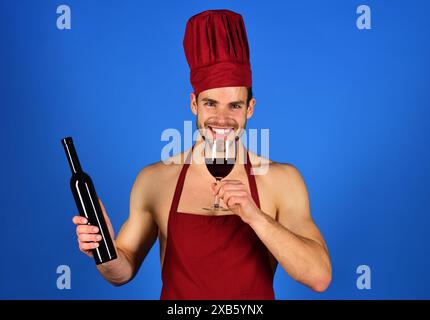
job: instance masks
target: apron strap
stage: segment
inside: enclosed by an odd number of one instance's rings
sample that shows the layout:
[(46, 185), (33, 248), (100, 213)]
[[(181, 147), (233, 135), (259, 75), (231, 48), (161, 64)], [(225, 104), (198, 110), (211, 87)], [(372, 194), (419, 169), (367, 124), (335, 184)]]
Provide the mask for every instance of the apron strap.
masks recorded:
[[(177, 212), (178, 207), (184, 184), (186, 173), (190, 164), (191, 156), (194, 148), (194, 144), (192, 148), (188, 154), (184, 164), (183, 164), (175, 189), (175, 191), (170, 210), (172, 212)], [(255, 177), (252, 173), (252, 166), (249, 155), (248, 150), (246, 150), (247, 159), (245, 163), (245, 168), (250, 188), (251, 195), (258, 208), (260, 208), (260, 204), (257, 186), (256, 182)]]

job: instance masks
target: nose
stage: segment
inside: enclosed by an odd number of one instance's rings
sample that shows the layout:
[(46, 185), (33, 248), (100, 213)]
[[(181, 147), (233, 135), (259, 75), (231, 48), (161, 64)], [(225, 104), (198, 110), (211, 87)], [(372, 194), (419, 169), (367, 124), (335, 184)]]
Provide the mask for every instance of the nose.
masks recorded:
[(229, 109), (230, 108), (217, 108), (215, 116), (216, 121), (221, 125), (223, 124), (227, 124), (232, 121), (230, 120), (232, 119), (231, 112)]
[(232, 120), (228, 119), (230, 118), (224, 115), (220, 115), (222, 116), (217, 116), (214, 118), (213, 119), (212, 124), (221, 127), (228, 127), (232, 126)]

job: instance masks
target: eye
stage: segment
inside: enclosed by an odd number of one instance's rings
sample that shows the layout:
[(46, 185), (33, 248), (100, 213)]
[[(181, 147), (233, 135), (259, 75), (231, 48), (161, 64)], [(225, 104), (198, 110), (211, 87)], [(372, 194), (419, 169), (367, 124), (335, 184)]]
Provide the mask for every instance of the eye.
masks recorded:
[(216, 105), (212, 102), (208, 101), (209, 102), (205, 102), (204, 105), (210, 107), (212, 107)]
[(237, 104), (235, 104), (230, 107), (233, 109), (240, 109), (241, 107), (241, 105)]

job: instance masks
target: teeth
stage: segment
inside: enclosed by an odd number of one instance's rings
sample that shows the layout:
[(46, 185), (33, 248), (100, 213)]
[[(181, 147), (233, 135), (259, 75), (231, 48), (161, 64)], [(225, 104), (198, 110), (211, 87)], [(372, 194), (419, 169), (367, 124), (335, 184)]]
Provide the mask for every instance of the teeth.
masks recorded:
[(223, 135), (228, 133), (232, 130), (230, 129), (223, 129), (213, 128), (213, 129), (215, 133)]

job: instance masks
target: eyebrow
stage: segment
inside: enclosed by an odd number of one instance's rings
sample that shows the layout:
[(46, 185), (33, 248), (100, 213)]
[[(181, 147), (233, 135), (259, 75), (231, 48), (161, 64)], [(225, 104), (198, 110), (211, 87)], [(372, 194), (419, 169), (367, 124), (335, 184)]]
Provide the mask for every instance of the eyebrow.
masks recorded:
[(201, 99), (203, 100), (201, 101), (211, 102), (217, 104), (215, 103), (220, 103), (216, 100), (212, 99), (206, 97)]
[(239, 101), (234, 101), (229, 103), (229, 105), (243, 105), (246, 103), (242, 100), (237, 100)]
[[(237, 100), (239, 101), (234, 101), (227, 104), (231, 105), (243, 105), (246, 103), (242, 100)], [(211, 102), (215, 104), (219, 103), (218, 101), (210, 98), (204, 97), (206, 98), (202, 98), (201, 101), (210, 102)]]

